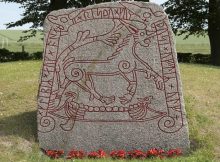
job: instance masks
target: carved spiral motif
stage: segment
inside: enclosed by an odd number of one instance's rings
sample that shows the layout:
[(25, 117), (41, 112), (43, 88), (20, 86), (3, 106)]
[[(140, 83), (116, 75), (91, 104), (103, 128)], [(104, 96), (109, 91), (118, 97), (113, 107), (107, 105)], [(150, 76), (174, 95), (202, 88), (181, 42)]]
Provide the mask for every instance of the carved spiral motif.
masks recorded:
[(135, 67), (134, 64), (133, 64), (130, 62), (123, 60), (124, 61), (120, 61), (118, 65), (119, 70), (123, 73), (129, 73), (133, 71)]
[(149, 46), (151, 42), (150, 38), (146, 38), (145, 40), (144, 38), (144, 45), (145, 47), (149, 47)]
[(52, 117), (48, 116), (45, 116), (41, 117), (40, 121), (38, 122), (40, 122), (38, 127), (38, 131), (41, 132), (46, 133), (52, 131), (55, 127), (55, 121)]
[(84, 75), (82, 70), (78, 68), (74, 67), (72, 64), (68, 66), (65, 70), (65, 74), (67, 78), (71, 81), (75, 82), (81, 80), (83, 78), (83, 74)]
[(173, 133), (178, 131), (182, 126), (182, 123), (180, 126), (175, 120), (175, 119), (169, 116), (166, 116), (160, 119), (158, 124), (160, 129), (161, 129), (161, 131), (168, 133)]

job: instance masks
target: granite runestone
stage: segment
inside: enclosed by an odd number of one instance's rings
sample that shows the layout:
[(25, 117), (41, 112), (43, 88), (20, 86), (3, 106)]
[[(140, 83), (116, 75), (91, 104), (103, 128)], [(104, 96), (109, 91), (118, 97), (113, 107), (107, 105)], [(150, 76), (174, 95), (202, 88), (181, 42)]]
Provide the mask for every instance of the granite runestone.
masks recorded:
[(40, 143), (40, 147), (44, 149), (63, 150), (67, 152), (73, 149), (88, 151), (94, 151), (98, 149), (103, 149), (107, 151), (122, 149), (127, 151), (136, 149), (147, 150), (151, 148), (160, 148), (165, 149), (180, 148), (185, 151), (189, 148), (188, 126), (187, 123), (178, 64), (173, 34), (166, 14), (161, 7), (153, 3), (135, 2), (122, 2), (101, 3), (78, 9), (73, 8), (54, 11), (47, 15), (44, 25), (44, 32), (45, 36), (44, 43), (43, 66), (42, 66), (38, 96), (38, 138)]

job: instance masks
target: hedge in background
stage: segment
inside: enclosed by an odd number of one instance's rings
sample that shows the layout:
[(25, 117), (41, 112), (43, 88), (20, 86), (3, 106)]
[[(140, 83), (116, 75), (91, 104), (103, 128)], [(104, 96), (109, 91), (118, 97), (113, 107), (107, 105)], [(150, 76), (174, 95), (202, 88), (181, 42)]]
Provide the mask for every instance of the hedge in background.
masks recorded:
[(16, 61), (21, 60), (26, 60), (30, 59), (29, 54), (26, 52), (10, 52), (9, 50), (5, 49), (0, 49), (0, 62)]
[(37, 52), (30, 54), (30, 55), (33, 60), (41, 60), (43, 58), (42, 53), (44, 52)]
[(205, 54), (200, 54), (184, 53), (177, 53), (178, 57), (178, 62), (189, 63), (193, 63), (206, 64), (210, 64), (211, 62), (211, 55)]
[(0, 62), (8, 62), (12, 61), (27, 60), (38, 60), (42, 59), (42, 52), (37, 52), (30, 54), (26, 52), (12, 52), (6, 49), (0, 49)]
[[(42, 52), (37, 52), (29, 54), (30, 53), (24, 52), (12, 52), (6, 49), (0, 49), (0, 62), (18, 61), (19, 60), (41, 60), (42, 58)], [(206, 64), (210, 64), (211, 60), (211, 55), (205, 54), (201, 54), (183, 53), (177, 53), (178, 58), (178, 62), (189, 63), (195, 63)]]

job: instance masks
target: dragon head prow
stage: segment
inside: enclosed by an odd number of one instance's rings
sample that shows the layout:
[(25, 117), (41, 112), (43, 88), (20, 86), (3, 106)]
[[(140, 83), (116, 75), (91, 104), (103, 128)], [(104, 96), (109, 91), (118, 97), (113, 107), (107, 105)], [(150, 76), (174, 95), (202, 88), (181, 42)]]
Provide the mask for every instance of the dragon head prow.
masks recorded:
[(65, 92), (65, 96), (70, 97), (74, 99), (78, 96), (77, 95), (75, 92), (67, 91), (69, 92)]
[(139, 104), (149, 105), (150, 104), (152, 99), (153, 99), (153, 96), (146, 96), (148, 97), (141, 98), (137, 98)]

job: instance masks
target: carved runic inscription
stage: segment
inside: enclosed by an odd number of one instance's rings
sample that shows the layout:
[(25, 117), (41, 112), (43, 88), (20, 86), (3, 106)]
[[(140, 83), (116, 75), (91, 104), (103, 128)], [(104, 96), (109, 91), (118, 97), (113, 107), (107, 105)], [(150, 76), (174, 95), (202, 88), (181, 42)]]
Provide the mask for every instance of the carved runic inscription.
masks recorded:
[(161, 8), (154, 4), (150, 3), (124, 2), (119, 2), (115, 3), (107, 3), (91, 6), (81, 9), (62, 10), (53, 12), (48, 15), (45, 22), (45, 40), (44, 61), (42, 70), (38, 96), (38, 129), (40, 138), (46, 136), (54, 132), (73, 132), (77, 129), (78, 125), (86, 125), (90, 124), (97, 125), (105, 124), (107, 127), (114, 124), (125, 125), (129, 123), (133, 125), (138, 124), (150, 125), (157, 131), (167, 134), (175, 134), (183, 129), (185, 120), (183, 102), (181, 91), (179, 74), (172, 35), (167, 18)]

